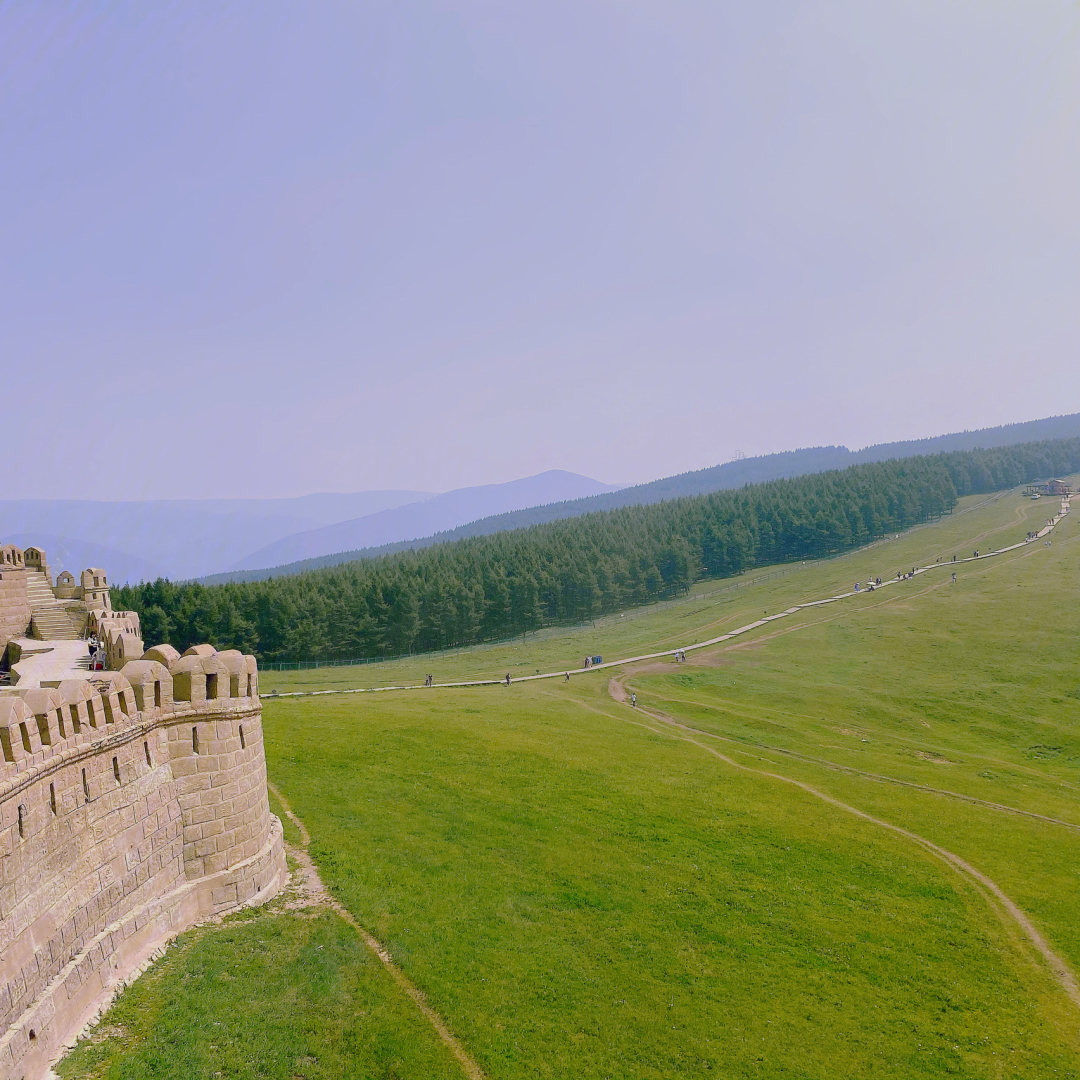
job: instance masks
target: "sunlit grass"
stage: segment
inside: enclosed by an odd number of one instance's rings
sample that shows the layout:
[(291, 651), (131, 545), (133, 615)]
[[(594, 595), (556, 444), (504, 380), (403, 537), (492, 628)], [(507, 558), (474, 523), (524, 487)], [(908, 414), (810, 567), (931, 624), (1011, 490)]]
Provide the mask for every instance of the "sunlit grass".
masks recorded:
[(253, 911), (219, 924), (185, 933), (158, 964), (128, 989), (100, 1025), (106, 1037), (84, 1043), (58, 1068), (62, 1077), (113, 1080), (200, 1080), (213, 1077), (336, 1080), (343, 1078), (457, 1077), (457, 1065), (409, 1000), (398, 992), (382, 967), (343, 920), (328, 911), (311, 917)]
[[(988, 802), (1080, 824), (1080, 677), (1076, 665), (1080, 512), (1056, 531), (1053, 543), (960, 568), (955, 586), (947, 568), (890, 589), (792, 616), (677, 665), (671, 660), (555, 681), (496, 687), (264, 701), (268, 769), (312, 835), (312, 854), (332, 892), (381, 940), (490, 1077), (1077, 1077), (1080, 1048), (1078, 1013), (1016, 926), (980, 890), (917, 844), (768, 775), (783, 775), (938, 843), (984, 871), (1030, 915), (1051, 946), (1080, 971), (1080, 831), (990, 807)], [(113, 1010), (130, 1035), (79, 1053), (108, 1076), (180, 1076), (156, 1049), (167, 1044), (190, 1076), (323, 1076), (294, 1066), (310, 1052), (273, 1028), (286, 1002), (334, 1047), (326, 1060), (344, 1076), (438, 1076), (455, 1071), (406, 996), (378, 971), (337, 917), (272, 917), (333, 938), (334, 978), (295, 960), (320, 939), (257, 940), (263, 954), (246, 938), (214, 947), (217, 929), (198, 930)], [(711, 583), (703, 599), (645, 609), (586, 628), (552, 630), (520, 642), (369, 667), (262, 676), (262, 687), (367, 685), (555, 670), (596, 651), (608, 658), (691, 643), (874, 575), (1017, 541), (1045, 518), (1048, 508), (1010, 495), (874, 548), (752, 584)], [(351, 1066), (331, 1055), (354, 1045), (341, 1018), (357, 1000), (381, 1025)], [(206, 1035), (207, 1005), (233, 1010), (228, 1044)], [(613, 673), (638, 692), (640, 710), (615, 702), (607, 691)], [(248, 1053), (263, 1072), (237, 1072)], [(244, 979), (211, 981), (222, 968)]]
[[(260, 686), (262, 693), (355, 688), (422, 683), (426, 674), (433, 674), (437, 682), (527, 675), (564, 669), (578, 671), (586, 654), (612, 659), (658, 648), (675, 648), (708, 639), (769, 612), (850, 589), (855, 580), (864, 582), (872, 575), (887, 578), (914, 565), (970, 555), (977, 545), (983, 551), (1021, 541), (1029, 530), (1041, 526), (1051, 509), (1046, 499), (1036, 504), (1012, 491), (1000, 497), (974, 496), (962, 499), (953, 515), (931, 525), (922, 526), (833, 560), (759, 568), (737, 578), (698, 582), (687, 597), (598, 618), (595, 623), (574, 627), (554, 627), (508, 642), (434, 653), (394, 661), (293, 671), (261, 671)], [(1075, 521), (1066, 522), (1065, 531), (1077, 531), (1080, 513)], [(944, 568), (934, 574), (948, 575)]]

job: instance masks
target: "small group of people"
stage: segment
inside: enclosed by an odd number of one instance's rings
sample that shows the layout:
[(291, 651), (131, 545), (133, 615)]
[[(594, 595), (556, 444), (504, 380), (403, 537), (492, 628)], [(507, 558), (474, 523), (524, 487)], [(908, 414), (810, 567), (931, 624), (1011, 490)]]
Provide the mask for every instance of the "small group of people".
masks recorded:
[(433, 686), (433, 677), (430, 673), (425, 676), (424, 685), (425, 687), (429, 687)]
[(89, 670), (94, 671), (106, 670), (107, 658), (105, 648), (95, 634), (91, 634), (87, 640), (89, 655)]
[(676, 662), (685, 662), (686, 659), (684, 651), (680, 649), (675, 651), (674, 658)]
[[(881, 585), (881, 578), (879, 577), (867, 579), (866, 587), (867, 591), (873, 591)], [(860, 582), (856, 581), (854, 585), (854, 591), (859, 592), (863, 590)]]

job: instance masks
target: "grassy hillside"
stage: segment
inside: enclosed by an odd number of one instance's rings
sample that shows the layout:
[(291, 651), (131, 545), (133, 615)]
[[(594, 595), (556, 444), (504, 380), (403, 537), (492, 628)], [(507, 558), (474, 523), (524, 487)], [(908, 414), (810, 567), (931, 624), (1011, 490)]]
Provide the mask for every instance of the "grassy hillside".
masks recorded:
[[(365, 665), (260, 672), (260, 686), (264, 694), (409, 684), (419, 686), (430, 671), (438, 682), (501, 677), (508, 671), (515, 677), (564, 667), (576, 676), (584, 655), (602, 654), (606, 660), (703, 641), (744, 624), (761, 615), (846, 590), (872, 576), (892, 577), (918, 563), (971, 555), (973, 550), (1006, 547), (1043, 525), (1056, 505), (1045, 499), (1037, 502), (1022, 498), (1018, 489), (960, 499), (950, 517), (894, 534), (835, 559), (761, 566), (733, 580), (697, 582), (686, 596), (596, 618), (575, 627), (550, 627), (510, 641)], [(1068, 518), (1061, 528), (1077, 527)]]
[(409, 1000), (401, 995), (348, 923), (329, 911), (312, 908), (294, 913), (278, 903), (184, 933), (154, 967), (125, 992), (95, 1033), (58, 1067), (62, 1078), (114, 1078), (118, 1080), (210, 1080), (221, 1077), (284, 1080), (341, 1080), (345, 1077), (424, 1077), (433, 1080), (456, 1080), (461, 1071)]
[[(1080, 515), (1064, 519), (1052, 539), (988, 561), (932, 571), (887, 590), (804, 612), (676, 663), (666, 660), (556, 681), (462, 690), (418, 690), (264, 702), (269, 769), (311, 834), (311, 852), (333, 894), (379, 939), (490, 1077), (1077, 1077), (1080, 1052), (1079, 1008), (1002, 901), (1007, 896), (1073, 972), (1080, 970), (1080, 925), (1075, 874), (1080, 858), (1080, 679), (1074, 655), (1080, 616)], [(852, 581), (1016, 542), (1046, 519), (1049, 507), (1011, 494), (963, 501), (952, 517), (833, 561), (768, 571), (627, 617), (439, 657), (439, 679), (575, 666), (586, 651), (615, 657), (704, 639), (772, 611), (850, 588)], [(320, 686), (358, 674), (391, 683), (423, 678), (422, 661), (263, 676), (263, 687)], [(175, 1075), (135, 1069), (143, 1049), (117, 1038), (93, 1049), (102, 1075)], [(190, 1008), (200, 985), (181, 955), (163, 977), (176, 1009)], [(396, 1074), (386, 1057), (368, 1057), (355, 1075), (441, 1075), (422, 1063)], [(287, 952), (268, 956), (264, 995), (273, 1007)], [(258, 994), (233, 1026), (258, 1029)], [(211, 1055), (188, 1076), (212, 1076), (222, 1063)], [(383, 1010), (408, 999), (383, 982)], [(231, 1065), (224, 1075), (290, 1076)], [(943, 850), (971, 865), (982, 881), (948, 861)], [(170, 1029), (179, 1055), (186, 1036)], [(635, 690), (638, 709), (618, 699)]]
[(853, 466), (849, 469), (647, 506), (630, 507), (271, 581), (212, 587), (157, 582), (114, 590), (113, 604), (139, 612), (147, 641), (171, 643), (181, 651), (201, 641), (256, 654), (262, 664), (402, 655), (502, 639), (551, 625), (565, 625), (684, 592), (701, 580), (729, 577), (769, 562), (806, 560), (847, 551), (952, 510), (958, 498), (1080, 468), (1080, 438)]

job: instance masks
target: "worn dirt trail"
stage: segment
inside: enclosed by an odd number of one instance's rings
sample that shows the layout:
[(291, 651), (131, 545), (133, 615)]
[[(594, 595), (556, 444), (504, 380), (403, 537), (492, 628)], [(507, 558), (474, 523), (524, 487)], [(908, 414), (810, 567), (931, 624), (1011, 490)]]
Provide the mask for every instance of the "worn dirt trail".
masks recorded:
[[(672, 737), (692, 744), (736, 769), (796, 787), (828, 804), (872, 824), (902, 836), (928, 851), (974, 885), (999, 915), (1006, 915), (1044, 959), (1059, 985), (1076, 1007), (1080, 1008), (1080, 986), (1068, 965), (1051, 947), (1023, 910), (991, 879), (959, 856), (915, 833), (850, 805), (802, 781), (774, 772), (741, 763), (689, 734), (690, 729), (664, 714), (646, 708), (640, 704), (632, 710), (635, 715), (643, 715), (664, 726)], [(630, 673), (609, 679), (609, 694), (619, 704), (626, 704), (627, 696), (623, 681)], [(650, 725), (637, 722), (626, 716), (620, 716), (615, 719), (658, 730)]]
[[(1008, 814), (1030, 818), (1080, 832), (1080, 823), (1070, 821), (952, 791), (876, 773), (764, 743), (749, 743), (727, 737), (682, 723), (664, 713), (651, 713), (665, 723), (695, 734), (739, 747), (749, 747), (818, 765), (831, 770), (954, 799)], [(692, 655), (686, 662), (691, 667), (716, 666), (718, 656), (756, 646), (808, 627), (834, 621), (853, 610), (849, 609), (814, 619), (788, 625), (746, 641), (737, 642)], [(630, 670), (609, 679), (608, 690), (614, 700), (625, 703), (626, 697), (622, 682), (629, 674), (671, 673), (670, 664), (665, 662), (638, 663)], [(914, 594), (908, 594), (907, 599), (922, 596), (948, 585), (945, 581), (927, 585)], [(900, 598), (894, 595), (860, 609), (883, 606)], [(1037, 553), (1038, 549), (1030, 547), (1016, 559), (1025, 559)], [(1080, 537), (1072, 537), (1065, 544), (1080, 542)], [(988, 566), (980, 568), (975, 572), (987, 572)], [(706, 703), (687, 701), (708, 708)]]
[(281, 792), (273, 783), (268, 781), (268, 786), (280, 803), (286, 815), (300, 832), (302, 846), (286, 844), (288, 853), (299, 865), (300, 887), (298, 900), (289, 906), (324, 906), (332, 910), (351, 926), (381, 963), (401, 990), (407, 994), (457, 1060), (469, 1080), (486, 1080), (483, 1071), (450, 1030), (444, 1021), (428, 1002), (424, 993), (416, 987), (393, 961), (389, 953), (356, 919), (348, 910), (327, 891), (309, 854), (310, 836), (300, 818), (294, 814), (289, 803)]

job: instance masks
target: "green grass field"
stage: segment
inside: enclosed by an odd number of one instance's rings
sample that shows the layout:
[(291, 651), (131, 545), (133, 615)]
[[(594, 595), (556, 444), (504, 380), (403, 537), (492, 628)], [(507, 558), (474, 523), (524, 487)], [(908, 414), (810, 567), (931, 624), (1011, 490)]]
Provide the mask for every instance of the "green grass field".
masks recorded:
[[(269, 772), (312, 836), (311, 852), (329, 889), (386, 948), (489, 1077), (1080, 1077), (1080, 1009), (995, 894), (919, 842), (919, 837), (965, 860), (1013, 900), (1072, 971), (1080, 971), (1080, 670), (1078, 666), (1080, 509), (1054, 532), (1053, 542), (959, 568), (956, 585), (945, 567), (889, 589), (803, 612), (675, 663), (667, 659), (532, 684), (263, 701)], [(409, 1000), (337, 916), (265, 913), (194, 931), (123, 997), (106, 1020), (127, 1032), (78, 1050), (64, 1076), (426, 1076), (463, 1075)], [(996, 500), (969, 499), (953, 517), (835, 561), (754, 573), (694, 590), (698, 597), (512, 643), (388, 664), (262, 675), (262, 692), (442, 680), (576, 668), (585, 652), (614, 657), (693, 643), (794, 604), (846, 590), (858, 579), (1016, 542), (1054, 509), (1010, 493)], [(226, 1042), (200, 1018), (232, 1002)], [(323, 968), (303, 960), (317, 944), (333, 943)], [(638, 710), (617, 700), (621, 685), (638, 693)], [(325, 1070), (309, 1041), (326, 1042)]]
[[(706, 640), (768, 612), (844, 590), (873, 574), (886, 579), (919, 563), (970, 555), (977, 546), (982, 552), (1021, 541), (1028, 530), (1039, 529), (1058, 504), (1049, 499), (1033, 502), (1014, 493), (964, 498), (953, 515), (832, 560), (760, 568), (737, 578), (696, 583), (689, 597), (610, 615), (578, 628), (549, 628), (513, 642), (440, 652), (391, 662), (290, 671), (261, 671), (259, 688), (263, 694), (401, 685), (421, 685), (425, 674), (432, 673), (437, 682), (502, 677), (508, 670), (514, 677), (562, 668), (579, 669), (585, 654), (599, 654), (609, 659)], [(1078, 520), (1062, 523), (1067, 536), (1079, 529)]]
[(87, 1041), (58, 1067), (62, 1077), (159, 1078), (270, 1077), (339, 1080), (344, 1077), (458, 1077), (458, 1067), (407, 998), (403, 998), (347, 922), (327, 911), (304, 914), (271, 910), (245, 913), (183, 934), (159, 962), (127, 990), (109, 1013), (96, 1038)]

